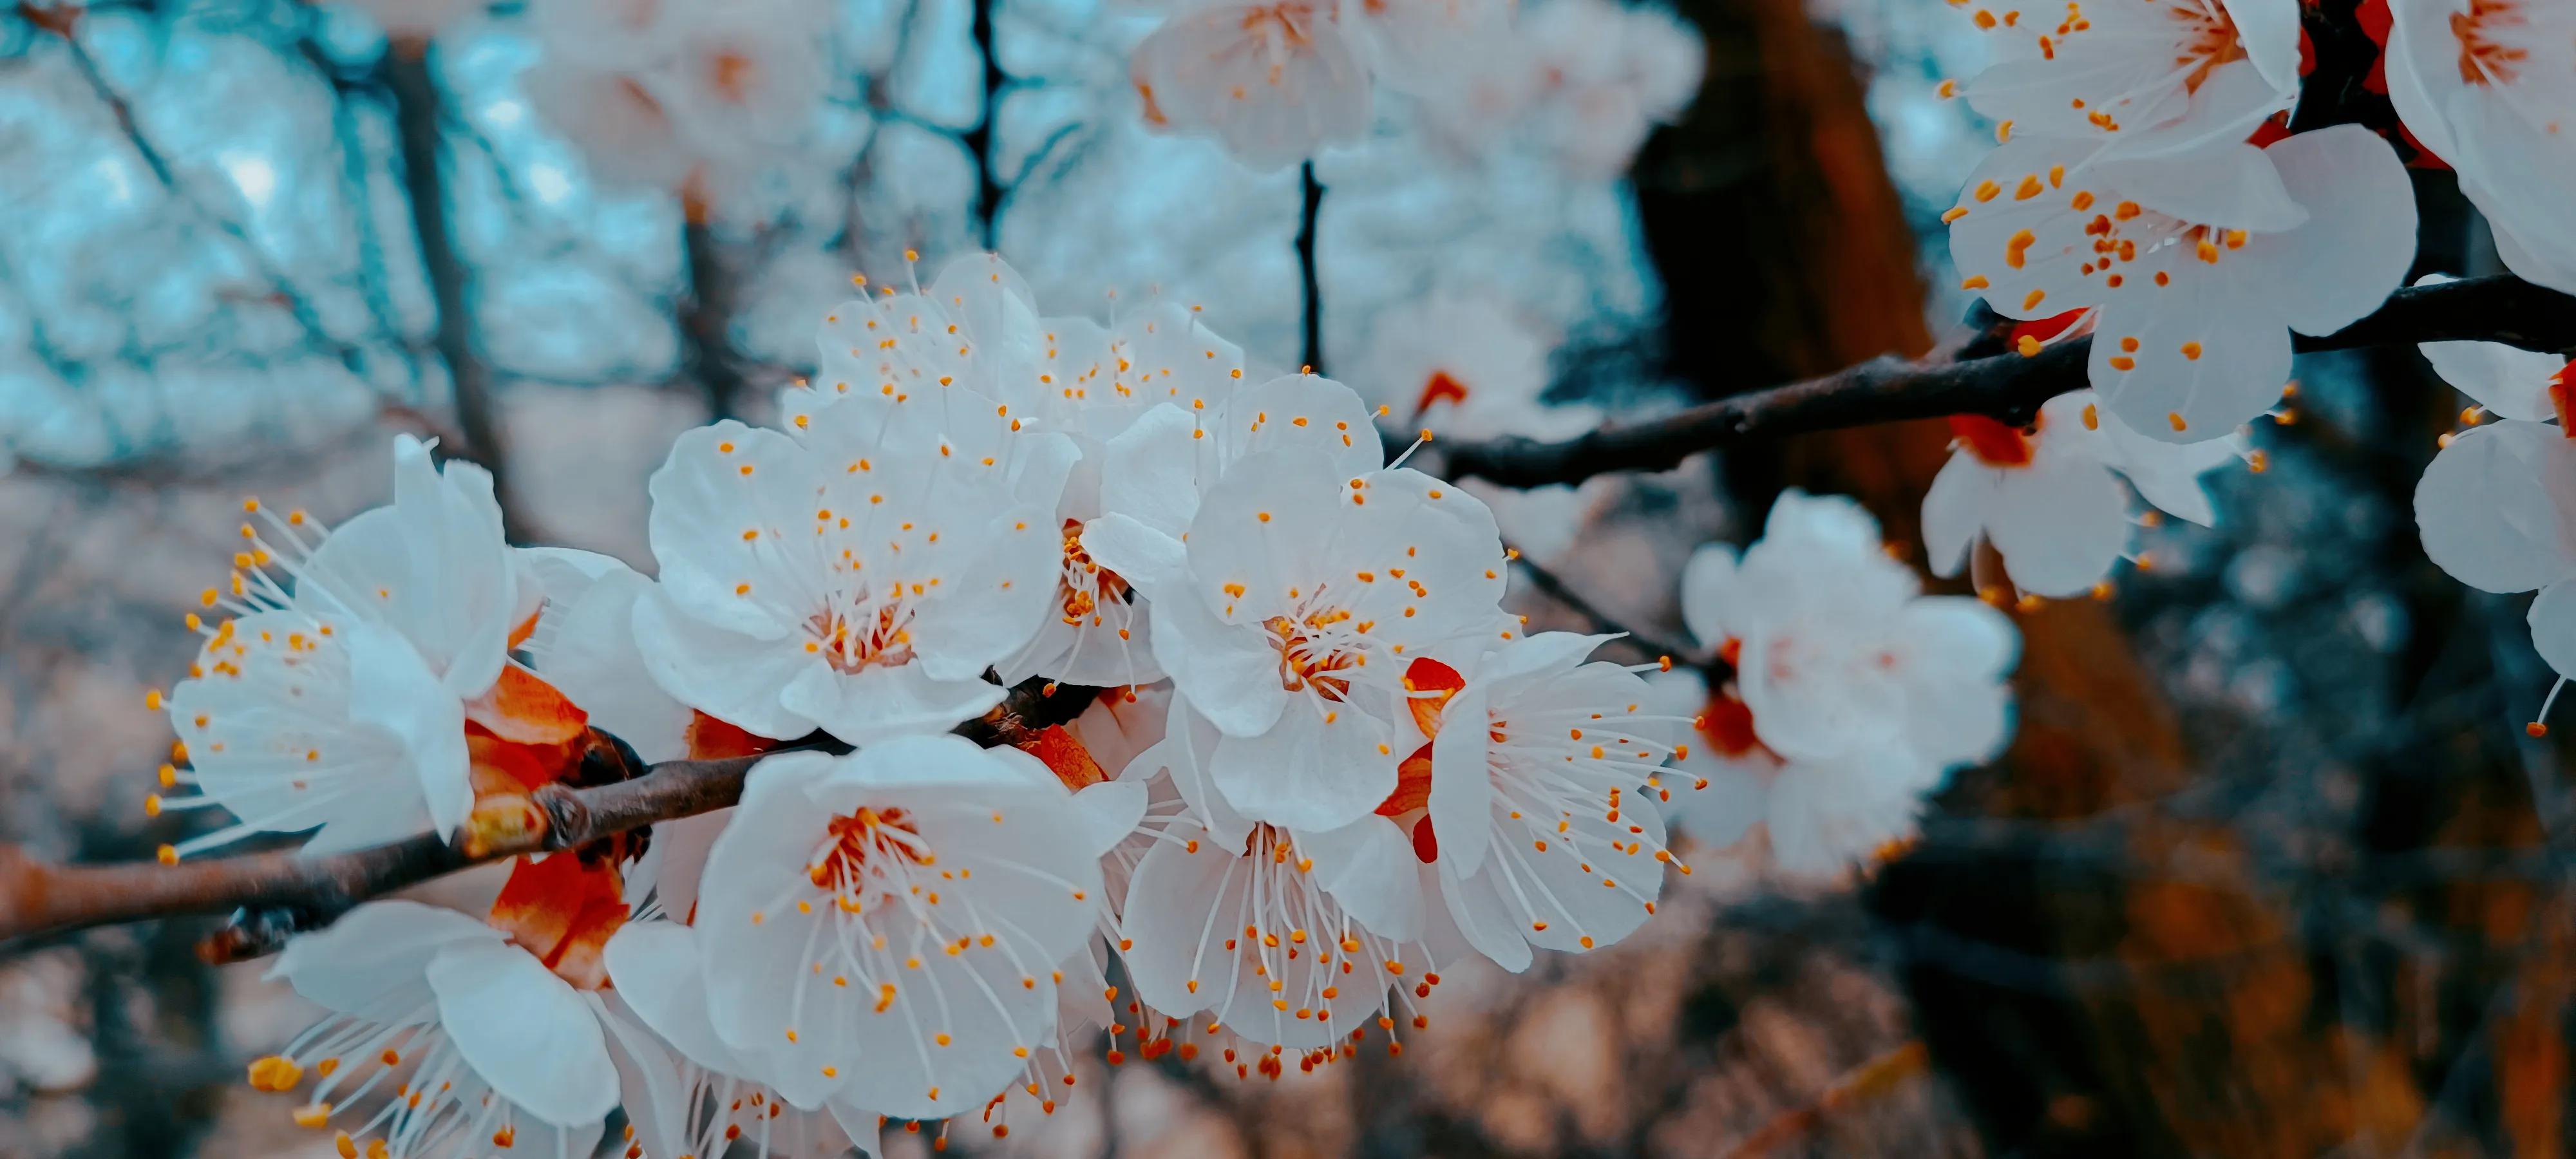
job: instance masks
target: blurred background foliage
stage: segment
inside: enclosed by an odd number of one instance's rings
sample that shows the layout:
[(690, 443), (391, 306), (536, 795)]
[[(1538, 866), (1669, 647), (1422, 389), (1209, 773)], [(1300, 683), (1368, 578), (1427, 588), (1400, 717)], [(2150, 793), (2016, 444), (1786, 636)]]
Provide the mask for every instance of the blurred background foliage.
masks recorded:
[[(1089, 1067), (1053, 1123), (1014, 1135), (1010, 1150), (1066, 1154), (2555, 1156), (2569, 1151), (2569, 1015), (2576, 1000), (2575, 817), (2557, 748), (2520, 730), (2545, 679), (2513, 599), (2467, 591), (2424, 561), (2410, 518), (2413, 483), (2460, 404), (2409, 349), (2303, 357), (2295, 422), (2257, 433), (2272, 469), (2219, 481), (2220, 527), (2142, 530), (2148, 560), (2110, 599), (2027, 607), (2017, 744), (1940, 795), (1919, 839), (1852, 889), (1786, 888), (1711, 850), (1644, 933), (1605, 954), (1543, 961), (1524, 977), (1463, 969), (1415, 1047), (1268, 1085), (1167, 1066)], [(623, 186), (536, 109), (554, 65), (517, 9), (467, 13), (426, 51), (385, 30), (438, 5), (215, 0), (78, 7), (32, 0), (0, 11), (0, 542), (0, 837), (62, 859), (143, 858), (184, 823), (137, 808), (167, 739), (141, 702), (189, 653), (178, 615), (227, 554), (233, 505), (252, 491), (335, 517), (375, 502), (386, 430), (425, 432), (502, 476), (514, 533), (647, 561), (642, 483), (675, 432), (725, 413), (753, 417), (812, 360), (811, 324), (860, 271), (880, 280), (992, 243), (1057, 307), (1169, 294), (1276, 368), (1299, 357), (1298, 176), (1245, 172), (1208, 143), (1143, 131), (1124, 58), (1152, 18), (1085, 0), (832, 0), (822, 45), (824, 97), (789, 138), (709, 191)], [(1702, 93), (1615, 181), (1507, 148), (1467, 156), (1392, 95), (1366, 145), (1325, 155), (1317, 247), (1326, 369), (1359, 380), (1381, 317), (1438, 291), (1501, 292), (1554, 350), (1552, 398), (1647, 412), (1931, 347), (1960, 328), (1938, 220), (1992, 131), (1934, 88), (1980, 63), (1968, 22), (1931, 0), (1680, 0), (1708, 49)], [(0, 948), (0, 1157), (328, 1154), (240, 1084), (239, 1066), (302, 1021), (282, 989), (194, 960), (195, 923), (172, 921)], [(1939, 423), (1825, 433), (1548, 498), (1545, 562), (1592, 611), (1525, 589), (1515, 601), (1544, 626), (1586, 627), (1589, 614), (1678, 637), (1671, 577), (1700, 541), (1746, 538), (1784, 486), (1856, 494), (1903, 544), (1948, 436)], [(2493, 249), (2446, 173), (2419, 172), (2423, 271), (2494, 273)], [(2314, 0), (2309, 28), (2327, 49), (2309, 98), (2368, 102), (2344, 56), (2356, 0)]]

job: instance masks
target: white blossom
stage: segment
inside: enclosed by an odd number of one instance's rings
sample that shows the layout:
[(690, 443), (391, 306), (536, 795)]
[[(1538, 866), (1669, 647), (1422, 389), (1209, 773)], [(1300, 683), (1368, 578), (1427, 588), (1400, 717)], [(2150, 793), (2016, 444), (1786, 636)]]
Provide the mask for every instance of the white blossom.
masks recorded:
[(2576, 225), (2566, 211), (2567, 191), (2576, 187), (2576, 143), (2567, 131), (2569, 110), (2576, 109), (2576, 8), (2549, 0), (2389, 0), (2391, 23), (2385, 59), (2388, 93), (2405, 125), (2426, 148), (2457, 170), (2461, 189), (2493, 226), (2497, 251), (2510, 269), (2532, 282), (2576, 294)]
[(2174, 443), (2218, 438), (2273, 406), (2290, 374), (2290, 332), (2329, 334), (2374, 310), (2397, 285), (2414, 254), (2415, 211), (2410, 184), (2387, 143), (2360, 126), (2344, 125), (2287, 137), (2263, 149), (2228, 140), (2169, 157), (2119, 158), (2098, 140), (2019, 135), (1986, 157), (1951, 215), (1951, 253), (1971, 288), (2007, 317), (2038, 320), (2076, 309), (2096, 309), (2089, 377), (2105, 406), (2142, 434)]

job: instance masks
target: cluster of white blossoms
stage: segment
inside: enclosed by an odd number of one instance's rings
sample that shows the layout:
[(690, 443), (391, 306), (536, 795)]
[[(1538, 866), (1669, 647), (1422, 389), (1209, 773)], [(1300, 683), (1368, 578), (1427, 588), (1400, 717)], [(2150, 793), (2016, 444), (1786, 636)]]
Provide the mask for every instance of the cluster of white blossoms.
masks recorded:
[(1962, 282), (2006, 318), (2027, 320), (2015, 343), (2024, 356), (2067, 338), (2090, 336), (2089, 393), (2056, 399), (2024, 430), (1976, 417), (1956, 420), (1956, 453), (1924, 504), (1925, 535), (1935, 569), (1954, 575), (1981, 539), (1994, 547), (2015, 585), (2032, 595), (2067, 596), (2098, 588), (2128, 549), (2130, 517), (2114, 471), (2163, 512), (2207, 524), (2213, 513), (2195, 478), (2234, 457), (2262, 466), (2239, 429), (2278, 405), (2291, 376), (2292, 333), (2328, 334), (2370, 313), (2397, 287), (2414, 255), (2415, 211), (2410, 186), (2392, 148), (2371, 132), (2349, 124), (2292, 135), (2282, 127), (2300, 95), (2301, 41), (2298, 0), (2122, 0), (2066, 6), (2062, 15), (1974, 7), (1971, 17), (1994, 39), (1998, 61), (1960, 89), (1977, 111), (1997, 120), (2000, 143), (1979, 165), (1946, 220)]
[[(2365, 317), (2397, 287), (2415, 257), (2416, 214), (2410, 184), (2388, 142), (2357, 124), (2288, 133), (2288, 114), (2300, 102), (2303, 44), (2297, 0), (2114, 0), (2067, 4), (2061, 16), (1952, 0), (1995, 39), (1999, 61), (1956, 90), (1998, 124), (1998, 141), (1945, 218), (1963, 285), (2012, 320), (2025, 357), (2062, 338), (2090, 336), (2089, 391), (2052, 400), (2025, 429), (1978, 417), (1954, 418), (1955, 453), (1924, 501), (1923, 530), (1935, 571), (1953, 575), (1990, 544), (2015, 586), (2037, 597), (2099, 591), (2129, 542), (2128, 502), (2113, 472), (2161, 511), (2206, 525), (2214, 515), (2197, 477), (2234, 457), (2263, 468), (2239, 428), (2280, 401), (2291, 373), (2292, 333), (2323, 336)], [(2576, 218), (2564, 209), (2576, 174), (2576, 6), (2532, 0), (2391, 0), (2384, 62), (2387, 89), (2406, 129), (2426, 153), (2456, 169), (2463, 192), (2485, 214), (2505, 266), (2538, 284), (2576, 291)], [(2493, 343), (2451, 342), (2422, 347), (2439, 374), (2478, 402), (2423, 476), (2415, 504), (2428, 555), (2463, 583), (2494, 592), (2540, 591), (2529, 616), (2537, 649), (2565, 679), (2576, 666), (2576, 444), (2567, 443), (2567, 370), (2561, 359)], [(1980, 573), (1981, 591), (2006, 590)]]
[(886, 1121), (966, 1120), (995, 1133), (1052, 1110), (1084, 1043), (1273, 1077), (1377, 1048), (1426, 1023), (1442, 970), (1479, 958), (1519, 971), (1542, 949), (1580, 953), (1618, 943), (1652, 916), (1671, 871), (1664, 813), (1701, 795), (1710, 833), (1763, 826), (1784, 864), (1821, 871), (1904, 833), (1924, 790), (2001, 741), (2013, 631), (1974, 599), (1925, 599), (1849, 503), (1789, 497), (1743, 563), (1714, 548), (1691, 568), (1691, 623), (1737, 671), (1718, 693), (1674, 701), (1660, 669), (1590, 659), (1609, 636), (1525, 632), (1502, 605), (1510, 556), (1481, 501), (1384, 455), (1378, 407), (1314, 374), (1247, 378), (1244, 356), (1181, 307), (1157, 304), (1114, 321), (1046, 316), (1008, 265), (974, 254), (920, 287), (843, 302), (822, 322), (817, 375), (783, 394), (774, 427), (727, 421), (683, 434), (650, 482), (653, 576), (590, 552), (508, 546), (485, 473), (398, 441), (394, 501), (333, 529), (250, 502), (233, 574), (203, 596), (204, 654), (163, 707), (183, 740), (151, 808), (223, 807), (238, 821), (163, 852), (173, 862), (256, 832), (313, 832), (312, 853), (453, 833), (459, 842), (528, 831), (541, 789), (596, 784), (621, 744), (642, 760), (752, 760), (738, 805), (516, 862), (487, 915), (376, 901), (292, 942), (273, 970), (328, 1016), (250, 1073), (350, 1156), (591, 1155), (611, 1108), (625, 1107), (630, 1157), (821, 1153), (874, 1138)]
[(1952, 769), (1991, 759), (2010, 735), (2010, 695), (2002, 680), (2018, 660), (2019, 634), (2006, 615), (1974, 597), (1922, 595), (1917, 577), (1884, 547), (1877, 523), (1851, 499), (1789, 491), (1776, 500), (1761, 539), (1740, 552), (1718, 543), (1699, 548), (1684, 573), (1681, 603), (1690, 631), (1733, 672), (1713, 690), (1699, 674), (1678, 670), (1656, 680), (1658, 698), (1670, 709), (1692, 712), (1699, 735), (1675, 766), (1696, 788), (1673, 801), (1685, 828), (1698, 840), (1725, 846), (1758, 829), (1777, 871), (1788, 878), (1831, 879), (1913, 837), (1925, 794), (1940, 787)]
[(1704, 55), (1698, 36), (1668, 13), (1598, 0), (1553, 0), (1517, 22), (1509, 0), (1163, 0), (1152, 4), (1172, 11), (1133, 51), (1129, 71), (1149, 127), (1217, 138), (1243, 165), (1268, 172), (1311, 157), (1326, 146), (1356, 144), (1370, 131), (1377, 87), (1420, 100), (1431, 121), (1449, 141), (1481, 152), (1508, 130), (1527, 134), (1571, 170), (1604, 178), (1619, 175), (1653, 126), (1676, 117), (1699, 87)]

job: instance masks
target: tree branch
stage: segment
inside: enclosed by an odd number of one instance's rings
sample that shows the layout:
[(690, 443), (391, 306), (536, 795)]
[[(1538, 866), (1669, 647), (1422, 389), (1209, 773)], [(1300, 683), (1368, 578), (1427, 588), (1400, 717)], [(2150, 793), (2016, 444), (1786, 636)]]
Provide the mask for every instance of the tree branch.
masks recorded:
[[(1476, 477), (1513, 488), (1577, 482), (1601, 473), (1667, 470), (1694, 454), (1762, 438), (1912, 419), (1979, 413), (2025, 423), (2049, 397), (2086, 388), (2090, 338), (2060, 343), (2031, 358), (2010, 354), (1959, 361), (1911, 361), (1884, 356), (1824, 377), (1729, 397), (1646, 422), (1607, 426), (1569, 440), (1550, 443), (1516, 436), (1459, 444), (1437, 443), (1439, 473), (1453, 479)], [(2576, 299), (2506, 275), (2400, 289), (2377, 311), (2341, 331), (2322, 337), (2293, 336), (2296, 350), (2316, 351), (2445, 340), (2495, 341), (2543, 352), (2576, 348)]]
[(1316, 255), (1317, 220), (1325, 189), (1317, 180), (1313, 161), (1308, 159), (1300, 170), (1302, 196), (1299, 226), (1294, 242), (1301, 272), (1302, 363), (1309, 373), (1325, 374), (1320, 329), (1322, 307)]
[(466, 445), (452, 450), (489, 470), (506, 525), (522, 540), (529, 534), (528, 523), (514, 506), (504, 440), (497, 415), (491, 375), (476, 346), (467, 290), (467, 271), (458, 252), (447, 215), (442, 150), (443, 135), (439, 87), (424, 41), (401, 39), (388, 46), (384, 59), (385, 80), (393, 96), (405, 192), (436, 312), (435, 346), (449, 371), (458, 429)]
[(999, 64), (995, 40), (994, 10), (999, 0), (974, 0), (971, 18), (971, 36), (980, 54), (983, 95), (982, 114), (977, 123), (960, 137), (977, 167), (977, 190), (972, 208), (981, 246), (989, 252), (998, 249), (999, 215), (1007, 189), (998, 179), (995, 135), (1001, 105), (1010, 80)]
[[(214, 962), (240, 961), (276, 950), (290, 934), (321, 927), (366, 900), (477, 865), (538, 852), (572, 849), (652, 824), (729, 807), (739, 800), (746, 775), (763, 757), (783, 751), (847, 752), (849, 747), (817, 733), (817, 737), (756, 756), (660, 762), (627, 779), (580, 788), (557, 783), (531, 793), (532, 809), (514, 826), (469, 825), (454, 841), (435, 833), (353, 852), (310, 857), (288, 850), (167, 864), (53, 865), (30, 857), (14, 845), (0, 845), (0, 942), (103, 925), (183, 915), (233, 913), (233, 920), (199, 945), (201, 955)], [(953, 731), (989, 747), (1021, 743), (1050, 726), (1068, 722), (1095, 701), (1101, 690), (1032, 680), (1013, 688), (1000, 706)], [(621, 763), (629, 759), (622, 744), (600, 743), (592, 751), (597, 760)]]

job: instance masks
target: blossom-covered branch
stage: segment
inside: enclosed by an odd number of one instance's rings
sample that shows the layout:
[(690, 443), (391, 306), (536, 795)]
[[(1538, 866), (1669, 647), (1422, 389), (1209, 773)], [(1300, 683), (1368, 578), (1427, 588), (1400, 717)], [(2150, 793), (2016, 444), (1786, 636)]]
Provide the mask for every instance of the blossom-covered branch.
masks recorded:
[[(287, 849), (166, 866), (161, 864), (55, 865), (30, 857), (15, 846), (0, 845), (0, 941), (131, 921), (237, 911), (234, 921), (201, 943), (200, 953), (216, 962), (240, 960), (275, 951), (289, 934), (319, 928), (361, 902), (471, 867), (527, 854), (578, 848), (660, 822), (702, 814), (736, 804), (750, 768), (770, 753), (712, 759), (678, 759), (630, 769), (631, 754), (596, 731), (585, 755), (594, 779), (623, 778), (585, 787), (551, 783), (530, 793), (525, 811), (479, 810), (454, 839), (426, 833), (395, 843), (316, 857)], [(959, 734), (986, 745), (1019, 745), (1091, 704), (1097, 691), (1029, 681), (989, 713), (956, 728)], [(845, 753), (849, 746), (819, 736), (790, 748)]]
[[(2092, 340), (2087, 336), (2047, 347), (2031, 357), (2012, 354), (1958, 361), (1913, 361), (1886, 356), (1819, 378), (1729, 397), (1646, 422), (1606, 426), (1571, 439), (1551, 442), (1516, 437), (1440, 446), (1443, 474), (1518, 487), (1577, 482), (1606, 472), (1666, 470), (1692, 455), (1754, 439), (1905, 420), (1974, 413), (2025, 422), (2047, 398), (2085, 388)], [(2394, 293), (2380, 309), (2331, 335), (2297, 338), (2297, 349), (2313, 351), (2439, 341), (2493, 341), (2542, 352), (2576, 348), (2576, 298), (2506, 275), (2411, 287)]]

